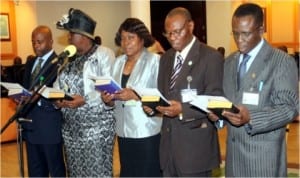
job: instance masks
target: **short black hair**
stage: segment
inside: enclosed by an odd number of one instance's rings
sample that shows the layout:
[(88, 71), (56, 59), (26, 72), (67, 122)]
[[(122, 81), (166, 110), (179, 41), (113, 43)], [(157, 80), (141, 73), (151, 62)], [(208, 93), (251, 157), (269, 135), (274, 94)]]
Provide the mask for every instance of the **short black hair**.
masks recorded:
[(176, 15), (180, 15), (184, 17), (187, 21), (192, 21), (192, 17), (191, 14), (188, 9), (187, 9), (183, 7), (177, 7), (173, 9), (168, 13), (166, 18), (171, 17)]
[(241, 17), (250, 15), (254, 17), (255, 21), (255, 23), (259, 26), (263, 26), (263, 13), (262, 9), (259, 5), (252, 3), (243, 3), (245, 4), (241, 4), (235, 11), (233, 17)]
[(133, 33), (138, 35), (139, 37), (140, 38), (144, 40), (144, 47), (149, 47), (154, 44), (155, 40), (145, 25), (142, 21), (136, 18), (127, 18), (120, 26), (117, 33), (116, 34), (115, 39), (115, 43), (117, 46), (121, 46), (121, 33), (123, 30), (127, 32)]

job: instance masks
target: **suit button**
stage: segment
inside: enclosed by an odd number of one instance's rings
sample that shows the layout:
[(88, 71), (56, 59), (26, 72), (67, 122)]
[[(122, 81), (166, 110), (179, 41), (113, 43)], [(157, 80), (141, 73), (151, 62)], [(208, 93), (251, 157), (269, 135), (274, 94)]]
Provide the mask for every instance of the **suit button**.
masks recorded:
[(166, 131), (169, 132), (170, 132), (170, 128), (166, 128)]
[(231, 142), (235, 142), (235, 138), (233, 136), (231, 140), (233, 141)]

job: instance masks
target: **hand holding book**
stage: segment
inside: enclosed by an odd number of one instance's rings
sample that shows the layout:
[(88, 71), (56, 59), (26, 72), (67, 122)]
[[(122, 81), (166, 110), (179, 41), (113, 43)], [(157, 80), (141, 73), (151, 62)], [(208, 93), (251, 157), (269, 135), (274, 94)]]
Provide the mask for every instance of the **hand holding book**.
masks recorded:
[(207, 109), (211, 111), (215, 114), (219, 116), (220, 118), (222, 115), (223, 110), (224, 110), (234, 113), (239, 113), (239, 109), (231, 102), (228, 100), (215, 100), (213, 99), (208, 101)]
[(90, 80), (91, 78), (95, 83), (95, 89), (101, 91), (105, 91), (111, 94), (116, 93), (116, 92), (121, 90), (122, 88), (112, 77), (108, 76), (90, 76)]
[(170, 104), (168, 100), (161, 94), (157, 88), (142, 88), (137, 87), (133, 88), (135, 92), (136, 92), (140, 99), (143, 105), (150, 107), (152, 110), (156, 111), (156, 107), (159, 106), (170, 106)]
[(218, 116), (220, 118), (224, 117), (222, 115), (223, 110), (226, 110), (233, 113), (239, 113), (239, 109), (230, 101), (226, 98), (222, 96), (218, 96), (202, 95), (197, 95), (197, 97), (192, 101), (189, 103), (207, 113), (212, 112)]

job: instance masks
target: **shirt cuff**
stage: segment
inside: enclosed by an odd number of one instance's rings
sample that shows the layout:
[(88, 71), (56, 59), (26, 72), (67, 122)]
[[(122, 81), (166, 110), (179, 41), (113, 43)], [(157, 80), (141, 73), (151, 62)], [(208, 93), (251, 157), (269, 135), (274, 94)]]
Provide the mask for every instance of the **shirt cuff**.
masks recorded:
[(218, 119), (218, 120), (214, 122), (215, 127), (219, 129), (223, 128), (224, 126), (224, 120), (222, 119)]
[(252, 125), (248, 123), (244, 125), (244, 127), (246, 131), (249, 135), (251, 134), (252, 126)]
[(115, 106), (109, 106), (104, 103), (103, 103), (105, 111), (106, 110), (111, 110), (115, 108)]

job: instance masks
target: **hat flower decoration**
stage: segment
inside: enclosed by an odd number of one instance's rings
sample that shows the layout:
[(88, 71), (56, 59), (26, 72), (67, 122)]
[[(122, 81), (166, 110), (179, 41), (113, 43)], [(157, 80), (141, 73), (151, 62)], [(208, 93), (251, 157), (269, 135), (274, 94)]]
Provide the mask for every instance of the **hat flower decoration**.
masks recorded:
[(94, 20), (88, 15), (82, 11), (78, 9), (70, 8), (68, 14), (69, 15), (63, 15), (61, 19), (56, 23), (56, 27), (59, 29), (61, 29), (69, 31), (73, 33), (75, 33), (83, 35), (91, 39), (94, 39), (94, 33), (96, 25), (96, 21)]
[(69, 21), (69, 16), (66, 14), (64, 14), (61, 19), (57, 22), (57, 28), (63, 28), (64, 24), (67, 24)]

